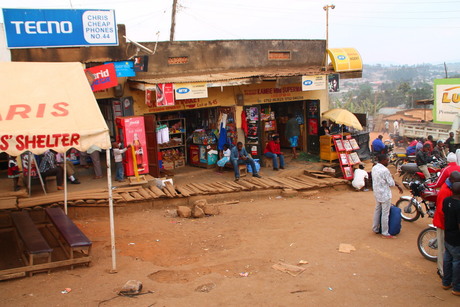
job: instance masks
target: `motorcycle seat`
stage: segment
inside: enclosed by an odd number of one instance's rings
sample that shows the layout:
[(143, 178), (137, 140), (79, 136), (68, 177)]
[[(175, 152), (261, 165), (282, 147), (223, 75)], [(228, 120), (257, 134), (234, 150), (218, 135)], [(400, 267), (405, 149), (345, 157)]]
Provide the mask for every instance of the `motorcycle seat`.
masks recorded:
[(401, 171), (403, 172), (407, 172), (411, 173), (420, 172), (420, 170), (417, 165), (416, 163), (406, 163), (401, 166)]

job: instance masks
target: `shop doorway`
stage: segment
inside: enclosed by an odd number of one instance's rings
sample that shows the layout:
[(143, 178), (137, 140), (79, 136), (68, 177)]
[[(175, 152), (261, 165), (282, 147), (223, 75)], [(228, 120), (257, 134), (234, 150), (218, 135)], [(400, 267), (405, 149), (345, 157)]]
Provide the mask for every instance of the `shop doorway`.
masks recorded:
[(320, 100), (309, 100), (304, 103), (306, 103), (306, 113), (305, 115), (306, 119), (307, 137), (306, 137), (308, 152), (314, 154), (319, 154), (319, 150), (320, 148), (319, 143), (319, 139), (318, 130), (320, 126)]

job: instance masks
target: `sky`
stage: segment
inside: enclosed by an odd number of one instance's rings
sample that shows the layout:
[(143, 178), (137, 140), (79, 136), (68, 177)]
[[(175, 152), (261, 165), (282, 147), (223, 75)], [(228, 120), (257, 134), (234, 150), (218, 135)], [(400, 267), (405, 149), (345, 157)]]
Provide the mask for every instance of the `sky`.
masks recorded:
[[(326, 13), (322, 6), (334, 4), (335, 8), (329, 10), (329, 48), (355, 47), (360, 53), (364, 64), (409, 65), (428, 63), (434, 64), (460, 62), (460, 1), (452, 0), (346, 0), (328, 1), (306, 0), (178, 0), (175, 39), (179, 41), (196, 40), (282, 39), (326, 39)], [(117, 23), (126, 25), (127, 38), (139, 42), (168, 41), (170, 34), (172, 0), (24, 0), (18, 1), (0, 0), (0, 8), (35, 8), (114, 9)], [(4, 16), (0, 13), (0, 23)]]

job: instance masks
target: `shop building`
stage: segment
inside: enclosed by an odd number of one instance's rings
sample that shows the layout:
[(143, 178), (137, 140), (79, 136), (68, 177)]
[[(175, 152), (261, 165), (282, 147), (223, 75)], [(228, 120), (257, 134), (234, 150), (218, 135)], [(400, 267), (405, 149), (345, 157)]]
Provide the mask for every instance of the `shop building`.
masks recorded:
[[(306, 91), (302, 86), (302, 78), (316, 76), (326, 76), (337, 73), (332, 65), (324, 66), (325, 40), (264, 40), (165, 42), (140, 44), (153, 51), (153, 55), (133, 44), (125, 43), (123, 25), (118, 25), (119, 46), (33, 49), (12, 49), (12, 61), (34, 61), (57, 62), (80, 61), (88, 67), (114, 61), (130, 61), (137, 58), (143, 61), (145, 71), (137, 72), (135, 76), (118, 78), (118, 86), (94, 93), (111, 132), (111, 138), (117, 139), (119, 131), (116, 122), (117, 117), (144, 116), (150, 170), (151, 174), (158, 176), (160, 166), (170, 170), (188, 164), (205, 167), (213, 166), (217, 157), (220, 134), (224, 130), (226, 142), (235, 144), (238, 140), (245, 143), (247, 150), (256, 158), (261, 158), (266, 143), (275, 133), (280, 135), (282, 148), (288, 146), (284, 133), (284, 127), (289, 113), (295, 115), (301, 127), (299, 150), (315, 154), (319, 153), (318, 129), (321, 122), (321, 114), (329, 109), (328, 88), (326, 84), (320, 89)], [(176, 97), (167, 105), (157, 102), (155, 97), (157, 85), (166, 85), (175, 87)], [(179, 99), (177, 89), (199, 88), (199, 94), (191, 98)], [(341, 71), (340, 79), (361, 77), (362, 67)], [(159, 139), (161, 128), (168, 128), (168, 137)]]

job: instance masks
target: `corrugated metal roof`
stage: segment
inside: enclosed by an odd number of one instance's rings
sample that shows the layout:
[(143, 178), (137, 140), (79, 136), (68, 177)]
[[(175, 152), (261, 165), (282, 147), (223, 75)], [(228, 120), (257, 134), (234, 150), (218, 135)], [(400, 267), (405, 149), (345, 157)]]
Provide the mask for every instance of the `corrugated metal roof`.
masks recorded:
[(165, 83), (178, 83), (201, 82), (235, 81), (241, 80), (241, 81), (252, 78), (267, 79), (275, 79), (281, 77), (288, 77), (308, 75), (327, 74), (335, 72), (331, 71), (322, 71), (320, 67), (311, 67), (309, 68), (296, 68), (268, 69), (257, 71), (258, 70), (244, 71), (234, 71), (199, 74), (193, 74), (187, 75), (187, 74), (164, 76), (154, 76), (156, 75), (133, 77), (129, 78), (130, 80), (154, 84)]

